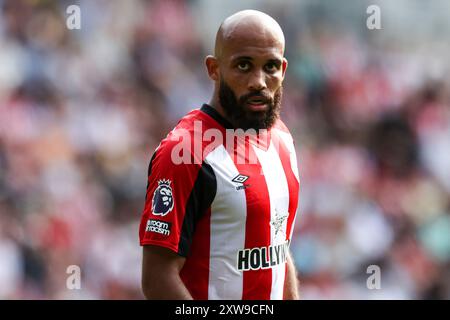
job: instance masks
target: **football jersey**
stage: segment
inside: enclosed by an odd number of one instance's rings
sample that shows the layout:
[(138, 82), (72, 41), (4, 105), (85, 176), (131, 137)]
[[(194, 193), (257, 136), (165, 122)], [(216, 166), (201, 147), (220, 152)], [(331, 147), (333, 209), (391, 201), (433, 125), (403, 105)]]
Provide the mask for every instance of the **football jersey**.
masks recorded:
[(236, 133), (231, 124), (209, 105), (204, 104), (200, 109), (193, 110), (180, 120), (177, 125), (160, 144), (155, 151), (149, 165), (146, 199), (139, 231), (141, 245), (154, 245), (167, 248), (186, 258), (180, 277), (194, 299), (283, 299), (283, 293), (287, 266), (286, 261), (296, 215), (299, 190), (299, 178), (293, 140), (285, 125), (280, 120), (270, 129), (261, 134), (245, 135)]

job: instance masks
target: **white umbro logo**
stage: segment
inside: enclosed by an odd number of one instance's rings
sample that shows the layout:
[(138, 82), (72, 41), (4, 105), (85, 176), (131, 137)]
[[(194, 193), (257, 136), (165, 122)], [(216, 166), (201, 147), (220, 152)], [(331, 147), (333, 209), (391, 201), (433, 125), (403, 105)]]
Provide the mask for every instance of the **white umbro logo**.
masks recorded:
[(232, 182), (234, 182), (243, 184), (249, 177), (244, 175), (238, 174), (240, 175), (238, 175), (232, 179)]

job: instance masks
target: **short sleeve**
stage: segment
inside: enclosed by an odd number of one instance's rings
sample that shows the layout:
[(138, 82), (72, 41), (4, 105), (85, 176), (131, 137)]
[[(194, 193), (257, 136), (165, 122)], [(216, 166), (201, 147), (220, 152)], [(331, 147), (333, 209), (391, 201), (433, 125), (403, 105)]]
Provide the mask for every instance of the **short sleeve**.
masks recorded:
[(149, 165), (146, 197), (139, 230), (140, 245), (155, 245), (165, 247), (183, 256), (188, 255), (197, 222), (203, 215), (211, 204), (215, 195), (216, 185), (214, 173), (211, 167), (205, 163), (196, 163), (192, 161), (188, 163), (173, 163), (172, 154), (177, 142), (169, 140), (164, 140), (154, 153)]

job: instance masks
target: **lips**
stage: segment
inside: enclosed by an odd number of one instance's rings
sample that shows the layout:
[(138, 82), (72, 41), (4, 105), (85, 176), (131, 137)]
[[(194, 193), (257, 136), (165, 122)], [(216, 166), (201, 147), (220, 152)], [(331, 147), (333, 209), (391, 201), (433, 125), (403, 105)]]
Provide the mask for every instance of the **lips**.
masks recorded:
[(248, 99), (247, 99), (246, 103), (249, 109), (252, 111), (258, 112), (266, 110), (268, 106), (268, 99), (262, 96), (254, 96)]

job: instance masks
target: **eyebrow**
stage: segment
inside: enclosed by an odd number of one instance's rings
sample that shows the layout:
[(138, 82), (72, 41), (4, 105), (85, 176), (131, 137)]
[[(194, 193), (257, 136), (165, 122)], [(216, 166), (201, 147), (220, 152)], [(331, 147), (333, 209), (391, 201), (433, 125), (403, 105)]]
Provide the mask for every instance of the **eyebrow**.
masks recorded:
[[(233, 59), (234, 62), (245, 60), (249, 60), (250, 61), (255, 60), (252, 57), (248, 56), (239, 56)], [(281, 59), (275, 58), (271, 58), (273, 59), (269, 59), (268, 62), (276, 64), (277, 66), (281, 65), (282, 61)]]
[(235, 58), (234, 57), (233, 61), (246, 60), (253, 60), (253, 58), (249, 56), (239, 56)]

